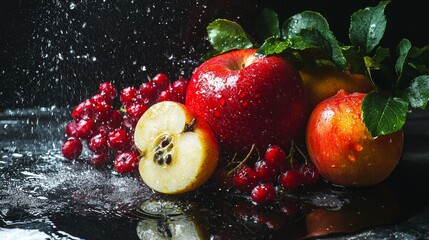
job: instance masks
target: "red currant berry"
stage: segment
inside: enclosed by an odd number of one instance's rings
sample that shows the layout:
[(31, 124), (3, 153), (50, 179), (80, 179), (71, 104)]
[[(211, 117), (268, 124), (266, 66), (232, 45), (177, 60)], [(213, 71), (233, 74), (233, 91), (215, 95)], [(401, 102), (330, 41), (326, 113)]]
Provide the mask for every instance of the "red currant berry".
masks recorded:
[(300, 169), (300, 173), (302, 177), (303, 181), (305, 185), (312, 185), (314, 184), (318, 181), (319, 177), (319, 172), (315, 165), (308, 163), (309, 164), (304, 164)]
[(135, 127), (137, 123), (137, 120), (133, 117), (127, 114), (123, 117), (123, 119), (121, 124), (121, 128), (123, 128), (127, 130), (133, 130)]
[(104, 123), (100, 125), (99, 124), (94, 134), (94, 136), (99, 134), (103, 136), (107, 139), (107, 137), (108, 133), (113, 129), (109, 127), (108, 123)]
[(99, 90), (101, 94), (101, 95), (106, 97), (106, 99), (112, 100), (116, 97), (117, 93), (117, 90), (113, 84), (109, 82), (104, 82), (99, 85)]
[(123, 120), (123, 115), (116, 110), (113, 110), (112, 113), (110, 120), (109, 119), (108, 124), (109, 128), (114, 129), (118, 128), (120, 127)]
[(108, 134), (108, 145), (109, 147), (117, 150), (121, 150), (125, 148), (127, 146), (128, 142), (127, 132), (123, 129), (119, 128), (114, 130)]
[(83, 146), (82, 147), (82, 142), (77, 138), (73, 137), (70, 137), (63, 143), (62, 148), (62, 153), (64, 157), (70, 160), (76, 159), (81, 155)]
[(171, 92), (167, 90), (165, 90), (161, 92), (158, 97), (157, 102), (167, 101), (172, 100)]
[(172, 86), (172, 90), (177, 93), (184, 96), (186, 93), (188, 82), (185, 78), (179, 78), (179, 79), (173, 82)]
[(138, 167), (138, 161), (139, 163), (138, 155), (135, 154), (130, 152), (125, 152), (116, 156), (115, 160), (114, 165), (115, 170), (119, 173), (125, 174), (128, 173), (132, 173), (136, 171)]
[(259, 203), (264, 203), (273, 201), (276, 197), (276, 193), (275, 189), (272, 184), (268, 183), (264, 183), (257, 185), (251, 192), (251, 197), (254, 202)]
[(82, 119), (77, 122), (76, 129), (76, 137), (85, 139), (89, 139), (92, 135), (94, 130), (95, 125), (93, 120), (91, 119)]
[(288, 170), (281, 174), (281, 175), (278, 181), (281, 186), (287, 190), (293, 190), (297, 188), (303, 184), (303, 180), (299, 170)]
[(249, 166), (245, 165), (244, 165), (235, 172), (233, 176), (233, 181), (235, 185), (238, 189), (246, 192), (250, 192), (258, 183), (258, 178), (255, 172)]
[(156, 100), (157, 91), (155, 87), (151, 84), (147, 83), (142, 83), (139, 89), (143, 104), (149, 104), (154, 101)]
[(92, 118), (94, 114), (94, 108), (93, 110), (94, 105), (93, 101), (90, 99), (88, 99), (80, 103), (76, 106), (72, 112), (72, 116), (74, 120), (87, 119)]
[(76, 121), (72, 121), (66, 125), (65, 130), (67, 136), (70, 137), (76, 137), (76, 129), (77, 125)]
[(152, 78), (152, 82), (154, 85), (158, 90), (159, 91), (165, 90), (168, 87), (169, 83), (169, 79), (167, 75), (163, 73), (159, 73), (154, 77)]
[(286, 164), (286, 154), (282, 148), (277, 145), (272, 145), (268, 147), (265, 153), (264, 159), (271, 162), (276, 166), (277, 166), (279, 170), (283, 170), (285, 168)]
[(130, 106), (126, 108), (127, 114), (134, 119), (135, 122), (137, 122), (140, 118), (146, 111), (148, 108), (147, 106), (142, 104), (135, 103)]
[(88, 144), (88, 148), (92, 151), (96, 153), (106, 153), (108, 150), (107, 139), (106, 135), (98, 134), (91, 138)]
[(113, 109), (110, 103), (107, 103), (104, 98), (100, 94), (96, 94), (92, 99), (94, 103), (94, 119), (97, 121), (102, 122), (106, 121), (110, 119), (113, 111)]
[(98, 154), (97, 153), (93, 155), (92, 156), (89, 160), (89, 164), (93, 165), (94, 167), (99, 168), (104, 167), (102, 166), (106, 165), (108, 158), (108, 154), (104, 153)]
[(120, 100), (122, 104), (126, 106), (130, 105), (134, 102), (137, 101), (138, 93), (137, 89), (135, 87), (131, 86), (122, 90), (121, 94), (120, 95)]
[(274, 180), (278, 173), (278, 171), (276, 167), (272, 162), (265, 160), (259, 160), (261, 161), (257, 161), (254, 166), (254, 171), (259, 179), (261, 181), (266, 182), (270, 182)]

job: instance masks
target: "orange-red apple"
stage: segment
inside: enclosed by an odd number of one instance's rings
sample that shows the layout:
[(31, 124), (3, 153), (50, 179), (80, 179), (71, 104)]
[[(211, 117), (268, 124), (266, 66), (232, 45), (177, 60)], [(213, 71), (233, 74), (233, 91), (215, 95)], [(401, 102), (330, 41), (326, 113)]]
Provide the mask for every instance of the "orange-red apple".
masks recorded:
[(388, 135), (383, 135), (373, 138), (369, 133), (362, 121), (362, 114), (361, 107), (365, 93), (356, 93), (350, 94), (341, 89), (336, 95), (323, 101), (315, 107), (308, 121), (306, 136), (306, 140), (309, 156), (323, 177), (332, 183), (347, 186), (365, 186), (377, 184), (387, 178), (396, 167), (400, 159), (403, 148), (403, 134), (402, 130)]
[(320, 102), (336, 94), (340, 90), (344, 90), (350, 93), (358, 92), (367, 93), (373, 90), (368, 78), (361, 74), (352, 74), (347, 71), (342, 72), (337, 70), (334, 67), (328, 66), (313, 68), (302, 68), (299, 72), (303, 81), (306, 97), (310, 107), (312, 109)]

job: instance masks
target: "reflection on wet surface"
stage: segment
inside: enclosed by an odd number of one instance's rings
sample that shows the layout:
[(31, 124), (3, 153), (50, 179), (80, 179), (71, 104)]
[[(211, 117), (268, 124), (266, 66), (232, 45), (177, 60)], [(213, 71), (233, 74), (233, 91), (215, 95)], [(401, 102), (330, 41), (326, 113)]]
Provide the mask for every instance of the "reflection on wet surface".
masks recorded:
[(406, 140), (406, 151), (398, 168), (386, 182), (369, 188), (355, 189), (335, 187), (322, 182), (306, 190), (284, 195), (278, 202), (268, 206), (254, 205), (245, 197), (221, 190), (210, 184), (194, 192), (178, 196), (166, 196), (154, 193), (143, 184), (138, 175), (128, 176), (117, 175), (112, 169), (96, 169), (86, 163), (85, 152), (81, 160), (73, 162), (63, 159), (60, 150), (69, 111), (51, 108), (47, 109), (30, 109), (23, 111), (6, 111), (0, 115), (0, 239), (17, 239), (25, 237), (29, 239), (140, 239), (284, 239), (313, 238), (323, 236), (341, 238), (427, 238), (429, 234), (428, 198), (421, 194), (429, 167), (429, 163), (421, 160), (427, 153), (427, 147), (428, 137), (424, 135), (414, 135)]

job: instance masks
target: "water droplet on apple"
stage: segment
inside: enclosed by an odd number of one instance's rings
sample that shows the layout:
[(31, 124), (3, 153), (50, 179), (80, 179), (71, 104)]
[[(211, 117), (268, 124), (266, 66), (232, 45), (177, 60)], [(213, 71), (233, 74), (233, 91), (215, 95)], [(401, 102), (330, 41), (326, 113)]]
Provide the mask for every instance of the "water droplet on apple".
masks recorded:
[(225, 106), (226, 102), (225, 97), (224, 99), (221, 95), (219, 99), (218, 97), (218, 102), (221, 106)]
[(240, 100), (239, 104), (244, 108), (248, 106), (249, 104), (249, 102), (247, 101)]
[(221, 115), (221, 113), (220, 109), (216, 108), (213, 113), (215, 117), (220, 117)]
[(363, 150), (363, 146), (360, 144), (355, 144), (353, 147), (354, 150), (358, 152), (362, 151)]
[(241, 99), (243, 99), (246, 95), (246, 93), (240, 90), (238, 94), (238, 98)]
[(357, 159), (356, 158), (355, 155), (351, 154), (349, 154), (348, 157), (349, 160), (353, 162)]

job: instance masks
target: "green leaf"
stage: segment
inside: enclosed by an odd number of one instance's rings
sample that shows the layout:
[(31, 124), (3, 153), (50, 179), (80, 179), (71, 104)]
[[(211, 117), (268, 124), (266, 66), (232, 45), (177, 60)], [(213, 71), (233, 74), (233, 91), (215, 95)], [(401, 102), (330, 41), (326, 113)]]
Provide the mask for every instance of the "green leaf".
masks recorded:
[(229, 20), (223, 19), (217, 19), (210, 23), (207, 28), (208, 35), (208, 39), (214, 49), (220, 53), (235, 49), (241, 49), (252, 48), (254, 45), (248, 37), (246, 33), (240, 25), (235, 22)]
[[(373, 86), (377, 87), (377, 89), (381, 87), (377, 85), (373, 79), (373, 74), (372, 74), (374, 70), (380, 70), (383, 68), (382, 61), (386, 59), (386, 58), (390, 56), (390, 50), (386, 48), (378, 47), (373, 57), (365, 56), (364, 55), (364, 59), (366, 70), (366, 74), (370, 79), (373, 85)], [(382, 78), (386, 81), (387, 79)]]
[(363, 56), (361, 55), (358, 48), (354, 46), (342, 46), (342, 50), (343, 54), (346, 59), (348, 64), (349, 64), (349, 71), (353, 74), (367, 74), (366, 69), (366, 68)]
[(400, 130), (403, 126), (405, 122), (408, 111), (408, 102), (400, 98), (389, 96), (384, 96), (379, 94), (375, 92), (371, 92), (364, 97), (361, 109), (363, 113), (363, 121), (367, 129), (373, 138), (380, 135), (386, 135)]
[(280, 37), (280, 32), (278, 16), (276, 12), (271, 9), (267, 8), (264, 8), (258, 17), (257, 22), (256, 28), (256, 32), (261, 42), (270, 37)]
[(404, 99), (408, 100), (408, 101), (413, 108), (418, 108), (425, 109), (429, 100), (429, 75), (421, 75), (412, 80), (410, 86), (406, 89), (405, 90), (403, 94)]
[(283, 40), (277, 37), (271, 37), (267, 39), (266, 40), (261, 47), (257, 50), (256, 54), (268, 56), (267, 55), (275, 54), (279, 54), (281, 53), (290, 47), (290, 41), (286, 40)]
[(386, 5), (391, 1), (381, 1), (377, 6), (373, 7), (369, 7), (360, 10), (352, 14), (349, 32), (349, 36), (350, 40), (353, 45), (362, 47), (366, 53), (370, 53), (379, 43), (384, 34), (386, 28), (387, 22), (384, 12)]
[(395, 65), (395, 69), (398, 77), (397, 76), (396, 89), (404, 89), (408, 87), (413, 79), (421, 75), (425, 75), (429, 74), (429, 45), (421, 48), (412, 46), (411, 42), (407, 39), (402, 39), (398, 46), (398, 58)]
[(372, 59), (379, 64), (380, 64), (386, 59), (389, 57), (390, 57), (390, 50), (388, 48), (378, 47)]
[(410, 41), (408, 39), (404, 39), (399, 43), (398, 50), (399, 51), (397, 60), (395, 66), (396, 73), (398, 77), (398, 81), (397, 85), (400, 85), (400, 82), (402, 78), (403, 71), (405, 67), (408, 55), (410, 50), (412, 46)]
[(286, 39), (295, 39), (300, 38), (300, 41), (291, 41), (298, 43), (301, 48), (304, 46), (307, 47), (318, 48), (324, 51), (333, 61), (338, 69), (342, 70), (346, 69), (346, 60), (342, 53), (341, 49), (338, 42), (329, 27), (329, 25), (325, 18), (319, 13), (311, 11), (305, 11), (291, 17), (286, 21), (284, 23), (282, 27), (282, 36)]

